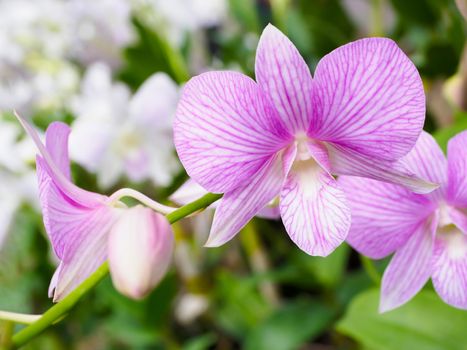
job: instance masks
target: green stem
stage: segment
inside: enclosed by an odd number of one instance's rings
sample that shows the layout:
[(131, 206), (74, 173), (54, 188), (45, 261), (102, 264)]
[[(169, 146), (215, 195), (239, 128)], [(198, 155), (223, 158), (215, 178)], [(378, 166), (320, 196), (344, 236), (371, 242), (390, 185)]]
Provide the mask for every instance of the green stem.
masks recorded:
[[(251, 222), (245, 226), (240, 235), (240, 240), (245, 250), (246, 255), (248, 256), (251, 267), (254, 272), (260, 274), (266, 274), (270, 269), (270, 263), (267, 254), (263, 248), (261, 240), (254, 226), (254, 222)], [(272, 305), (277, 306), (280, 304), (280, 296), (275, 284), (269, 280), (260, 281), (260, 291), (264, 296)]]
[(381, 277), (374, 264), (372, 260), (366, 256), (360, 255), (360, 259), (363, 267), (366, 272), (370, 278), (375, 284), (379, 286), (381, 282)]
[(384, 29), (383, 20), (384, 22), (383, 5), (382, 0), (372, 0), (371, 3), (371, 21), (372, 25), (371, 30), (371, 35), (374, 36), (384, 36)]
[(6, 350), (10, 348), (11, 348), (12, 342), (12, 337), (14, 329), (15, 324), (11, 321), (5, 321), (3, 327), (0, 327), (0, 330), (2, 330), (2, 334), (0, 334), (0, 350)]
[[(74, 307), (76, 303), (94, 287), (107, 275), (109, 271), (108, 263), (106, 262), (101, 266), (89, 277), (61, 301), (52, 307), (42, 315), (42, 317), (17, 333), (12, 338), (12, 343), (14, 347), (18, 347), (22, 346), (35, 337), (39, 335), (49, 327), (61, 319)], [(199, 199), (186, 205), (165, 216), (171, 224), (197, 211), (205, 208), (222, 197), (222, 194), (215, 194), (209, 193)]]
[(170, 67), (174, 75), (176, 82), (180, 84), (186, 82), (190, 77), (188, 69), (185, 63), (184, 59), (179, 50), (175, 49), (165, 38), (160, 37), (160, 43), (163, 49), (163, 52)]

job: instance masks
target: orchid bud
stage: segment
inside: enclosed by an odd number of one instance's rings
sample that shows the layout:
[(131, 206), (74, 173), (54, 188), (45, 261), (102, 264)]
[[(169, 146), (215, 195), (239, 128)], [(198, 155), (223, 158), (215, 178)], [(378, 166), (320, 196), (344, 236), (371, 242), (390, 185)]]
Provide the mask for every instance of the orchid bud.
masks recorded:
[(111, 275), (114, 286), (121, 293), (133, 299), (140, 299), (146, 296), (159, 282), (165, 274), (170, 263), (174, 244), (173, 232), (169, 223), (164, 216), (145, 207), (139, 205), (125, 211), (110, 231), (108, 246), (108, 257)]

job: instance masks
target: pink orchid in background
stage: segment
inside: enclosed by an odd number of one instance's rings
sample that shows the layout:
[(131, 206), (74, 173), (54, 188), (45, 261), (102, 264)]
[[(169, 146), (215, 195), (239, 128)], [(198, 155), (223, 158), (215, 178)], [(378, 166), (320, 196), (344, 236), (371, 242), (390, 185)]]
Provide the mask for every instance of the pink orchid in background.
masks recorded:
[[(210, 192), (206, 190), (192, 179), (189, 179), (184, 183), (170, 196), (170, 200), (175, 203), (179, 205), (185, 205), (200, 198)], [(280, 214), (278, 204), (274, 201), (272, 201), (268, 203), (267, 202), (266, 206), (259, 211), (256, 216), (267, 219), (276, 219), (280, 218)], [(219, 202), (215, 202), (205, 209), (211, 208), (213, 209), (218, 208)]]
[(419, 192), (429, 192), (437, 186), (420, 180), (398, 160), (410, 151), (422, 130), (425, 112), (425, 98), (421, 79), (414, 65), (392, 40), (381, 38), (362, 39), (340, 47), (324, 57), (318, 64), (313, 79), (306, 63), (290, 40), (272, 25), (268, 25), (261, 36), (256, 55), (256, 81), (239, 73), (226, 71), (204, 73), (190, 80), (184, 88), (174, 123), (174, 135), (177, 152), (189, 175), (207, 191), (225, 193), (216, 212), (207, 246), (219, 246), (231, 239), (246, 223), (272, 200), (278, 196), (281, 217), (291, 239), (308, 254), (326, 256), (346, 238), (351, 221), (350, 210), (345, 195), (332, 175), (356, 175), (401, 184)]
[(347, 241), (359, 252), (374, 259), (379, 259), (395, 252), (383, 276), (380, 306), (380, 311), (384, 312), (395, 308), (407, 302), (420, 290), (431, 277), (435, 290), (446, 303), (459, 308), (467, 309), (467, 130), (449, 140), (447, 160), (434, 139), (427, 133), (423, 132), (413, 150), (401, 160), (416, 174), (431, 181), (441, 184), (440, 188), (427, 195), (416, 194), (402, 187), (377, 181), (354, 177), (341, 176), (338, 182), (344, 188), (352, 210), (352, 224)]
[[(70, 163), (68, 155), (68, 137), (71, 129), (65, 124), (60, 122), (51, 123), (46, 132), (46, 145), (44, 146), (32, 126), (18, 116), (18, 118), (27, 132), (31, 136), (40, 152), (36, 159), (40, 201), (42, 208), (45, 228), (50, 239), (55, 253), (60, 262), (49, 287), (49, 294), (56, 301), (61, 300), (96, 270), (107, 259), (109, 234), (113, 231), (121, 231), (121, 226), (133, 217), (136, 209), (127, 209), (118, 199), (127, 195), (145, 201), (145, 197), (135, 191), (127, 189), (119, 190), (109, 197), (81, 189), (71, 182), (70, 173)], [(119, 270), (125, 264), (138, 268), (145, 268), (144, 272), (133, 270), (132, 274), (142, 278), (132, 282), (133, 291), (137, 282), (141, 283), (141, 290), (148, 290), (148, 281), (145, 275), (146, 271), (158, 270), (162, 273), (166, 271), (167, 258), (171, 253), (171, 243), (154, 242), (153, 236), (158, 236), (162, 239), (167, 239), (167, 232), (157, 232), (147, 233), (152, 229), (157, 229), (162, 226), (143, 227), (142, 223), (125, 232), (133, 239), (147, 240), (139, 245), (127, 245), (129, 250), (126, 255), (117, 256), (111, 254), (112, 258), (123, 260), (117, 262), (111, 261), (112, 273), (118, 281), (116, 288), (123, 287), (123, 292), (127, 292), (122, 274), (130, 273), (128, 268)], [(149, 249), (134, 251), (140, 246), (145, 244), (159, 253), (159, 247), (165, 246), (167, 250), (158, 255), (160, 265), (155, 264), (156, 257), (145, 253)], [(138, 256), (150, 265), (145, 267), (141, 264), (133, 265), (132, 256)], [(159, 280), (154, 278), (149, 281), (155, 283)]]

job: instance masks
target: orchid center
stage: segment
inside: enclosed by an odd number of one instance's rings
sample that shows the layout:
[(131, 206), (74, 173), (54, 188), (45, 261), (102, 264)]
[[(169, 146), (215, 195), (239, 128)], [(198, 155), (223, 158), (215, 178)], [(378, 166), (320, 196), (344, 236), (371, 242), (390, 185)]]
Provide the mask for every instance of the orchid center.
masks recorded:
[(141, 136), (135, 129), (131, 128), (124, 128), (121, 133), (116, 145), (116, 149), (118, 153), (122, 155), (126, 155), (138, 152), (141, 146), (142, 140)]
[(449, 208), (447, 204), (443, 202), (439, 206), (438, 212), (439, 214), (439, 218), (438, 227), (442, 228), (445, 227), (453, 225), (452, 222), (451, 218), (449, 214)]
[(437, 233), (439, 238), (443, 240), (446, 245), (447, 250), (448, 254), (451, 259), (461, 259), (467, 257), (467, 240), (465, 235), (455, 225), (451, 224), (451, 225), (438, 229)]
[(313, 142), (313, 140), (308, 137), (305, 133), (301, 132), (295, 136), (295, 140), (297, 147), (297, 151), (296, 160), (305, 161), (313, 157), (309, 149), (308, 144), (309, 142)]
[(297, 153), (291, 168), (291, 175), (296, 176), (301, 186), (304, 194), (311, 197), (316, 195), (316, 191), (321, 187), (316, 185), (320, 180), (320, 177), (325, 171), (315, 157), (323, 155), (327, 156), (324, 146), (320, 143), (300, 133), (296, 136), (295, 140), (297, 147)]

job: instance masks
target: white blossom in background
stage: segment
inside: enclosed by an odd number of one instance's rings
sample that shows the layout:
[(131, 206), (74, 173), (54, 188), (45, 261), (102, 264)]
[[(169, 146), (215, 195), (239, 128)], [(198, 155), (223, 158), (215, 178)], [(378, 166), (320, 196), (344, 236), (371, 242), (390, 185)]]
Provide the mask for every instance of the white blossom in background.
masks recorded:
[(14, 109), (25, 115), (38, 110), (54, 110), (66, 108), (70, 102), (70, 98), (79, 90), (80, 68), (76, 62), (86, 65), (98, 60), (108, 62), (114, 69), (120, 64), (122, 48), (130, 43), (134, 37), (131, 19), (131, 9), (127, 0), (33, 0), (0, 0), (0, 111), (10, 111)]
[(157, 186), (167, 186), (180, 167), (174, 149), (172, 137), (172, 120), (178, 99), (178, 86), (164, 73), (152, 74), (133, 96), (126, 85), (112, 81), (110, 67), (98, 62), (89, 68), (84, 77), (80, 93), (73, 102), (73, 109), (76, 119), (72, 126), (72, 132), (70, 136), (70, 154), (73, 160), (80, 164), (89, 171), (97, 174), (99, 185), (103, 188), (108, 188), (117, 182), (123, 174), (133, 181), (151, 180)]
[(0, 110), (9, 110), (16, 109), (24, 113), (29, 113), (32, 108), (59, 108), (63, 106), (63, 102), (78, 85), (78, 71), (72, 64), (63, 60), (70, 46), (71, 29), (69, 25), (65, 3), (57, 0), (40, 0), (36, 1), (20, 0), (1, 0), (0, 5)]
[(18, 141), (21, 131), (20, 127), (16, 123), (7, 121), (0, 119), (0, 182), (2, 185), (0, 187), (0, 246), (2, 245), (8, 233), (10, 226), (19, 207), (24, 203), (28, 203), (38, 209), (37, 190), (37, 181), (34, 170), (32, 166), (35, 155), (35, 149), (31, 141), (28, 139)]
[(133, 0), (133, 2), (136, 14), (143, 18), (148, 25), (153, 26), (156, 31), (164, 31), (172, 43), (176, 45), (181, 44), (185, 33), (195, 31), (200, 29), (218, 25), (226, 18), (228, 10), (228, 2), (224, 0)]
[(135, 35), (131, 20), (131, 7), (128, 0), (70, 0), (68, 10), (71, 15), (71, 20), (74, 33), (72, 44), (72, 56), (81, 62), (86, 65), (99, 61), (104, 61), (114, 68), (118, 67), (121, 63), (121, 56), (122, 48), (129, 45), (134, 39)]

